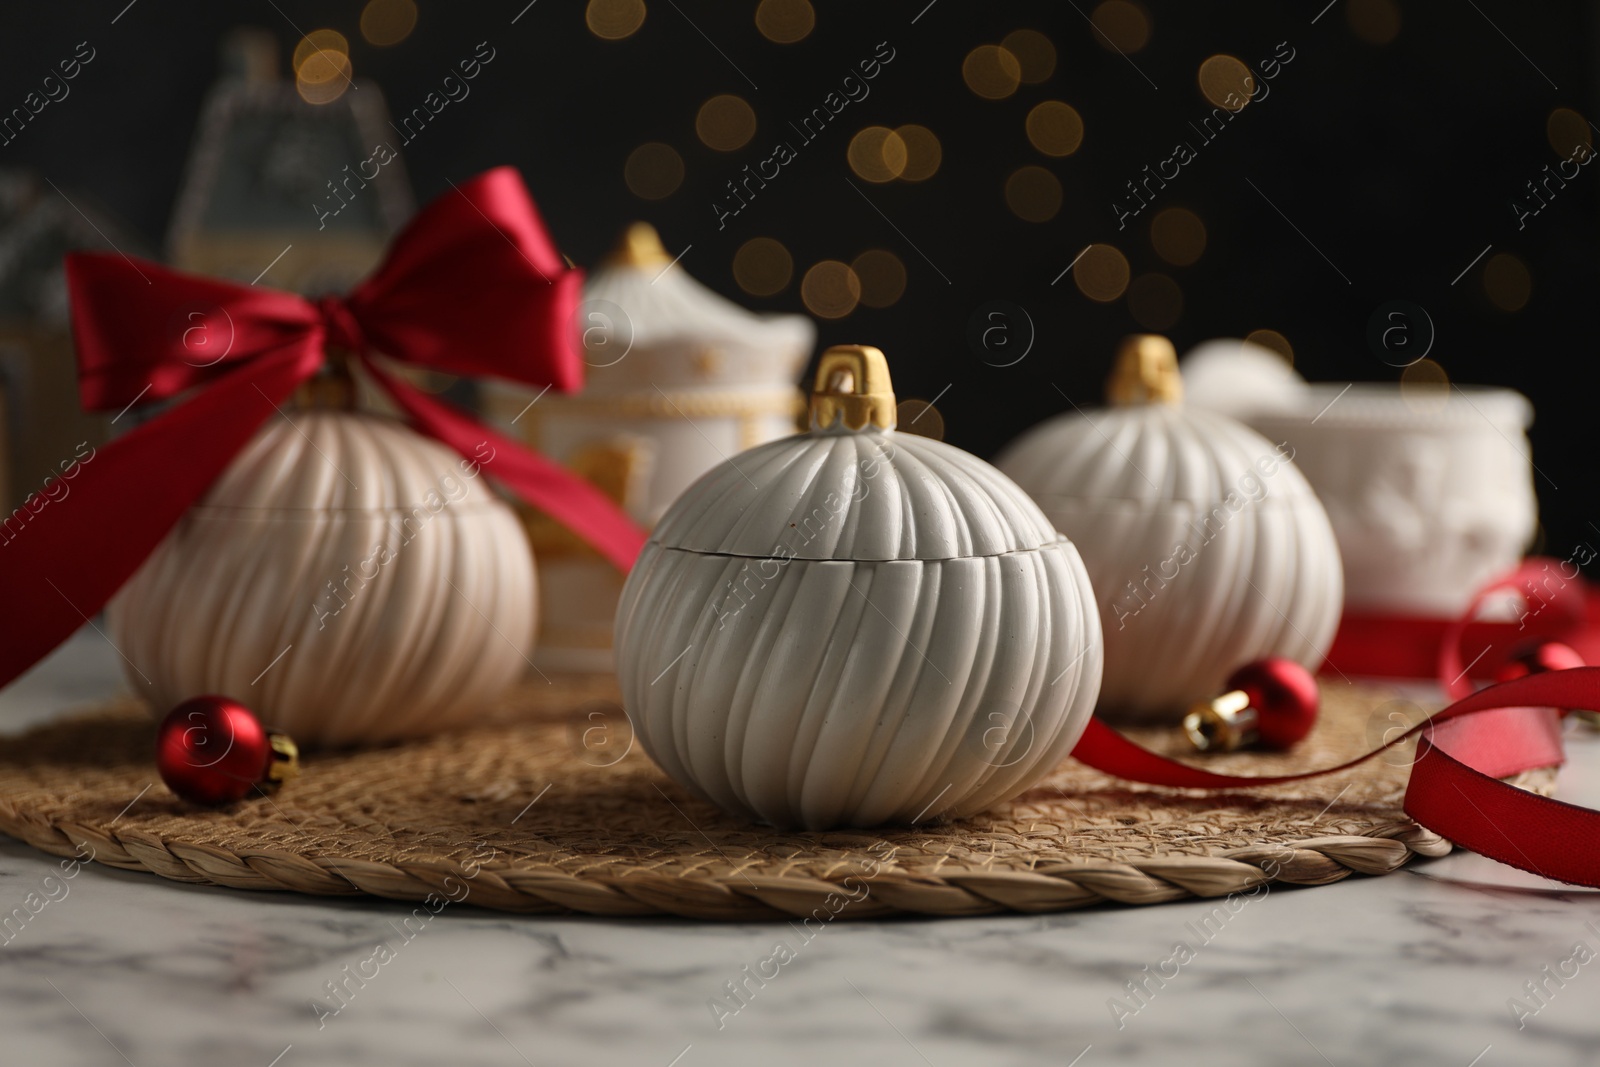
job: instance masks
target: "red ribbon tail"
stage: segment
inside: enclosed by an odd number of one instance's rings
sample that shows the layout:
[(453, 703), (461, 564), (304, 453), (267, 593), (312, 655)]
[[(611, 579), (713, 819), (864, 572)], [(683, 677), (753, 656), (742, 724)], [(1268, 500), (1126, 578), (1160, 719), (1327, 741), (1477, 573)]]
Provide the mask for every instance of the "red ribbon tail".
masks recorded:
[(1417, 823), (1470, 850), (1542, 876), (1573, 884), (1600, 888), (1600, 812), (1529, 793), (1498, 779), (1530, 769), (1563, 763), (1557, 708), (1600, 710), (1600, 668), (1577, 668), (1532, 675), (1489, 687), (1462, 698), (1379, 748), (1338, 766), (1289, 775), (1251, 777), (1218, 774), (1161, 756), (1123, 737), (1098, 718), (1092, 719), (1071, 755), (1096, 770), (1129, 781), (1176, 788), (1238, 789), (1311, 779), (1351, 768), (1417, 734), (1421, 736), (1403, 807)]
[(112, 598), (193, 504), (199, 500), (266, 419), (323, 361), (315, 343), (309, 343), (265, 356), (217, 379), (214, 384), (174, 409), (91, 452), (33, 496), (0, 526), (0, 601), (11, 612), (0, 641), (0, 687), (9, 683), (73, 634)]
[(476, 463), (523, 500), (545, 512), (583, 538), (621, 571), (628, 572), (647, 539), (645, 533), (608, 497), (589, 482), (451, 406), (425, 394), (366, 359), (363, 365), (404, 411), (416, 428)]
[[(1454, 739), (1446, 740), (1441, 729), (1436, 736), (1422, 734), (1405, 799), (1404, 809), (1417, 823), (1477, 853), (1546, 878), (1577, 885), (1600, 887), (1600, 813), (1520, 789), (1473, 765), (1472, 756), (1458, 757), (1446, 748), (1455, 748)], [(1503, 760), (1513, 754), (1503, 732), (1475, 731), (1477, 741), (1491, 743), (1499, 749), (1503, 774), (1559, 762), (1535, 746), (1522, 748), (1517, 759), (1509, 767)], [(1521, 708), (1516, 711), (1540, 714), (1553, 723), (1560, 714), (1553, 708)]]

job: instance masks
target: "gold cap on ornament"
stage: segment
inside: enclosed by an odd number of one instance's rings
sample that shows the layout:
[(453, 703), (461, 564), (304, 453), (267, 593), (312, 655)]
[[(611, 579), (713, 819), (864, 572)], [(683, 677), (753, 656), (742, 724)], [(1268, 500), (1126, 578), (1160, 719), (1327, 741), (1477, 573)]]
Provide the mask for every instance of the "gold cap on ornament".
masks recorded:
[(627, 227), (616, 246), (603, 262), (603, 266), (659, 267), (672, 263), (672, 258), (664, 247), (656, 230), (649, 223), (635, 222)]
[(267, 769), (266, 778), (269, 783), (280, 784), (298, 776), (300, 769), (297, 744), (288, 735), (274, 732), (268, 734), (271, 756)]
[(313, 376), (298, 386), (293, 396), (293, 405), (299, 409), (352, 411), (356, 408), (357, 386), (350, 368), (348, 352), (331, 347), (326, 353), (326, 363)]
[(1113, 369), (1107, 381), (1107, 399), (1110, 404), (1118, 406), (1158, 403), (1177, 405), (1182, 401), (1182, 381), (1179, 373), (1175, 348), (1166, 337), (1152, 334), (1139, 334), (1126, 337), (1119, 347)]
[(861, 345), (840, 345), (828, 348), (821, 357), (810, 402), (811, 426), (817, 429), (828, 429), (841, 421), (847, 429), (858, 431), (870, 424), (886, 431), (896, 426), (896, 403), (886, 359), (879, 348)]

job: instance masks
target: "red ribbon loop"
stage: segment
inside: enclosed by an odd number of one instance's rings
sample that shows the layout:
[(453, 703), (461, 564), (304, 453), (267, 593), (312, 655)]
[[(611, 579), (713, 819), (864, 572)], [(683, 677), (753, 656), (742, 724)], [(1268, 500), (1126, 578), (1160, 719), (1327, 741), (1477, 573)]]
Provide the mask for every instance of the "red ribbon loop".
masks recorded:
[(90, 410), (116, 410), (193, 391), (186, 401), (96, 451), (76, 469), (70, 496), (51, 502), (38, 493), (7, 521), (0, 545), (0, 600), (11, 612), (0, 626), (0, 686), (10, 682), (98, 612), (236, 456), (265, 419), (282, 417), (281, 404), (324, 363), (327, 346), (348, 348), (408, 415), (416, 428), (453, 448), (524, 499), (570, 527), (622, 570), (630, 567), (646, 537), (609, 498), (569, 471), (381, 370), (373, 355), (458, 375), (489, 376), (568, 392), (581, 386), (583, 369), (574, 323), (582, 285), (582, 273), (565, 267), (516, 171), (502, 166), (465, 183), (425, 207), (394, 241), (382, 265), (348, 296), (310, 301), (294, 294), (181, 273), (118, 255), (79, 253), (66, 257), (82, 402)]
[[(1519, 645), (1541, 640), (1555, 640), (1570, 645), (1589, 663), (1600, 663), (1600, 591), (1582, 577), (1575, 561), (1531, 556), (1511, 571), (1480, 588), (1464, 612), (1450, 618), (1345, 611), (1323, 670), (1369, 677), (1422, 678), (1437, 677), (1451, 697), (1471, 691), (1471, 680), (1492, 680), (1510, 652)], [(1518, 594), (1523, 603), (1515, 619), (1480, 619), (1478, 615), (1491, 595)]]

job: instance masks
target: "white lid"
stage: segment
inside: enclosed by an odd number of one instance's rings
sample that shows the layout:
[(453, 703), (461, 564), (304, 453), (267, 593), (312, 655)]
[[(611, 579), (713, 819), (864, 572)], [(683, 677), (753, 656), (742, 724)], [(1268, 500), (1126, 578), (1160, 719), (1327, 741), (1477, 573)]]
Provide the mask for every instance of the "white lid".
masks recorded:
[[(1062, 539), (1040, 509), (1017, 485), (993, 466), (954, 446), (893, 430), (894, 405), (881, 352), (860, 346), (840, 346), (823, 354), (813, 401), (813, 430), (743, 452), (705, 474), (675, 501), (656, 526), (651, 540), (667, 548), (747, 557), (861, 561), (954, 559), (1037, 549)], [(843, 367), (854, 371), (843, 393), (826, 394), (823, 387)], [(824, 398), (849, 402), (841, 408), (818, 406)]]
[(1315, 383), (1300, 400), (1268, 411), (1251, 412), (1249, 422), (1267, 432), (1290, 432), (1314, 422), (1319, 428), (1394, 429), (1429, 431), (1498, 429), (1507, 434), (1520, 434), (1532, 423), (1533, 406), (1523, 394), (1507, 388), (1450, 384), (1442, 400), (1433, 396), (1412, 394), (1400, 383), (1358, 382), (1354, 383)]
[(1309, 387), (1290, 362), (1277, 352), (1245, 340), (1224, 338), (1204, 342), (1186, 352), (1181, 365), (1185, 403), (1241, 418), (1257, 411), (1274, 411), (1292, 407), (1304, 399)]
[(1232, 418), (1213, 411), (1170, 404), (1152, 403), (1068, 413), (1046, 420), (1009, 445), (996, 460), (1000, 467), (1023, 484), (1040, 500), (1179, 502), (1211, 505), (1238, 491), (1249, 496), (1253, 482), (1241, 489), (1241, 483), (1253, 470), (1265, 487), (1262, 501), (1295, 502), (1315, 495), (1298, 471), (1281, 478), (1284, 455), (1272, 441)]
[(406, 511), (422, 507), (428, 514), (495, 503), (497, 499), (474, 473), (472, 465), (445, 446), (383, 416), (344, 410), (291, 410), (267, 420), (192, 511), (199, 512), (273, 511), (292, 518), (296, 513)]

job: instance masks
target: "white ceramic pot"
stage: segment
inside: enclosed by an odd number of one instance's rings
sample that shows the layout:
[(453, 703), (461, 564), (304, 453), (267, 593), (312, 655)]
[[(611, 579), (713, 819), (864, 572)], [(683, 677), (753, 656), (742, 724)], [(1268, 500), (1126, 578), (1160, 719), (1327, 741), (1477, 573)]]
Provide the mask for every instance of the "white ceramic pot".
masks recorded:
[(1295, 460), (1323, 502), (1337, 535), (1345, 566), (1347, 606), (1360, 611), (1453, 617), (1465, 610), (1478, 587), (1517, 566), (1536, 529), (1536, 505), (1527, 429), (1532, 417), (1531, 405), (1521, 394), (1505, 389), (1454, 386), (1446, 396), (1406, 395), (1398, 384), (1358, 383), (1351, 386), (1316, 384), (1302, 400), (1245, 416), (1249, 424), (1274, 440), (1286, 441), (1295, 449)]
[[(1105, 669), (1100, 700), (1102, 713), (1129, 721), (1177, 720), (1190, 705), (1215, 696), (1234, 669), (1265, 656), (1285, 656), (1313, 669), (1320, 665), (1336, 630), (1342, 598), (1342, 565), (1328, 517), (1295, 465), (1273, 443), (1226, 415), (1181, 406), (1174, 353), (1164, 338), (1134, 338), (1123, 350), (1116, 388), (1130, 390), (1124, 405), (1060, 415), (1033, 428), (1004, 450), (996, 464), (1022, 486), (1081, 552), (1098, 599), (1105, 638)], [(1141, 374), (1157, 385), (1141, 387)]]
[(129, 662), (129, 683), (160, 714), (189, 696), (222, 693), (251, 707), (267, 725), (306, 745), (381, 742), (465, 725), (525, 670), (535, 628), (532, 560), (519, 518), (489, 490), (472, 462), (384, 417), (318, 409), (272, 418), (113, 600), (108, 613), (115, 641)]
[(1020, 489), (988, 464), (948, 444), (893, 432), (895, 406), (881, 352), (848, 346), (824, 353), (812, 402), (812, 431), (746, 451), (701, 477), (665, 514), (626, 583), (615, 626), (624, 701), (644, 749), (679, 783), (727, 810), (774, 824), (816, 830), (965, 816), (1016, 795), (1047, 773), (1072, 749), (1091, 712), (1100, 676), (1099, 622), (1079, 555)]

